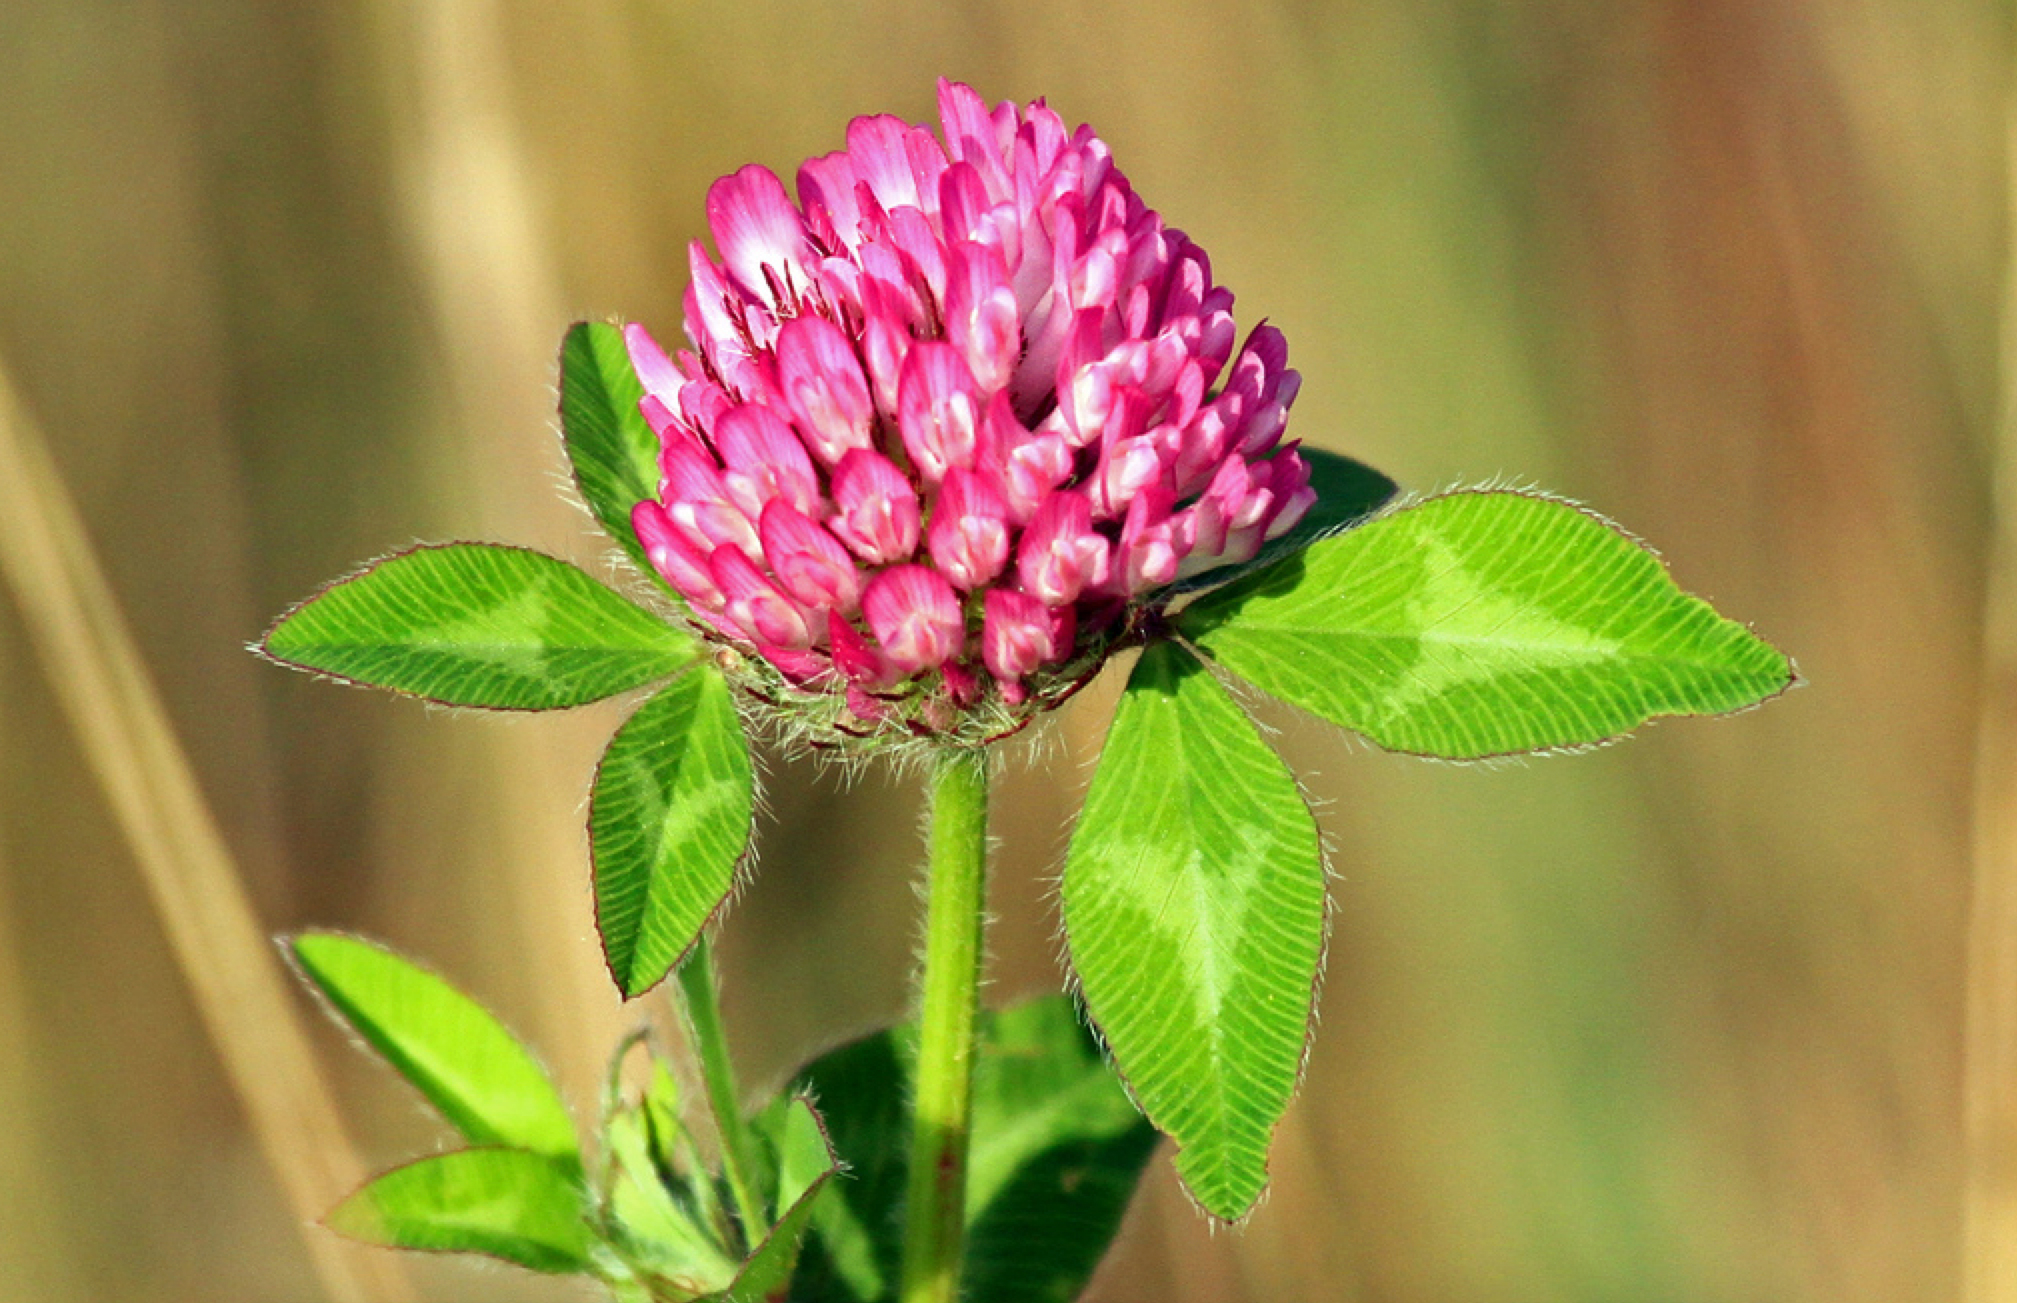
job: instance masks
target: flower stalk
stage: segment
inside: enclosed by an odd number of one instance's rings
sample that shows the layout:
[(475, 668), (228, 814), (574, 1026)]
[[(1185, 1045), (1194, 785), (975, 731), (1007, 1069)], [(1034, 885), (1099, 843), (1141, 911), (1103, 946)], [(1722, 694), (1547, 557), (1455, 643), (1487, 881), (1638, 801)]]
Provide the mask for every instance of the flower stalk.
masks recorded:
[(934, 779), (930, 825), (927, 934), (921, 989), (921, 1027), (913, 1133), (909, 1164), (907, 1219), (901, 1295), (902, 1303), (951, 1303), (957, 1297), (964, 1236), (964, 1201), (971, 1114), (971, 1088), (984, 922), (988, 765), (984, 751), (952, 751), (941, 762)]
[(752, 1246), (760, 1242), (770, 1226), (752, 1180), (752, 1138), (740, 1105), (740, 1096), (721, 1016), (718, 990), (709, 939), (703, 934), (686, 962), (679, 967), (678, 977), (690, 1040), (701, 1066), (704, 1086), (719, 1138), (723, 1170), (742, 1225), (745, 1244)]

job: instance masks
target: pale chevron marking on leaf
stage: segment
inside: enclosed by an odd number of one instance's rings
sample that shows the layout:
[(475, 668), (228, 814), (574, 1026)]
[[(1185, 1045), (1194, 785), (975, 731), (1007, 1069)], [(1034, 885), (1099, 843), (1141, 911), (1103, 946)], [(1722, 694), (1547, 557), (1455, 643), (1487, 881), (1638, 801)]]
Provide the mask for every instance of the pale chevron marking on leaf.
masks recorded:
[(1135, 1096), (1155, 1123), (1179, 1142), (1178, 1167), (1195, 1196), (1214, 1215), (1231, 1220), (1245, 1214), (1265, 1184), (1268, 1140), (1294, 1088), (1305, 1039), (1322, 938), (1324, 891), (1315, 825), (1286, 769), (1211, 676), (1183, 649), (1163, 643), (1146, 650), (1119, 708), (1072, 844), (1063, 882), (1067, 939), (1085, 998)]
[(1777, 694), (1795, 682), (1790, 661), (1743, 627), (1678, 589), (1656, 557), (1604, 521), (1567, 503), (1520, 493), (1476, 491), (1429, 499), (1323, 541), (1272, 569), (1202, 597), (1178, 617), (1179, 629), (1224, 666), (1272, 694), (1397, 750), (1462, 758), (1592, 744), (1620, 736), (1655, 716), (1735, 711)]
[(1409, 673), (1381, 703), (1386, 720), (1400, 720), (1415, 707), (1460, 686), (1497, 677), (1492, 658), (1495, 653), (1527, 670), (1568, 667), (1617, 656), (1621, 643), (1560, 620), (1493, 590), (1488, 581), (1467, 567), (1448, 541), (1431, 536), (1425, 540), (1425, 581), (1409, 601), (1407, 622), (1419, 629), (1420, 656)]
[(425, 546), (381, 560), (324, 590), (281, 619), (262, 644), (264, 653), (287, 664), (448, 704), (505, 709), (548, 709), (582, 704), (670, 676), (692, 663), (696, 647), (690, 636), (622, 598), (566, 562), (521, 547), (461, 543)]
[(582, 1273), (592, 1268), (592, 1238), (583, 1214), (587, 1197), (578, 1175), (563, 1170), (543, 1155), (510, 1147), (480, 1147), (429, 1156), (380, 1175), (334, 1208), (324, 1223), (340, 1234), (372, 1244), (411, 1249), (487, 1254), (540, 1272)]
[(639, 708), (619, 729), (598, 767), (591, 800), (590, 829), (598, 927), (612, 974), (626, 995), (634, 998), (657, 983), (689, 948), (731, 889), (751, 831), (753, 777), (746, 744), (726, 683), (711, 667), (684, 675)]

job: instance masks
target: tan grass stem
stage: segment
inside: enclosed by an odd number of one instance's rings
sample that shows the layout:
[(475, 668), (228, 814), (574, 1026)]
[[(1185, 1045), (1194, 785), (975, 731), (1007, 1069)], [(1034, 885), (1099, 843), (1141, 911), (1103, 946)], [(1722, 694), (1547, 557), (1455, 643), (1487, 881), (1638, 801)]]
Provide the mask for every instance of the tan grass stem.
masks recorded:
[(1973, 878), (1968, 941), (1963, 1089), (1965, 1162), (1962, 1292), (1963, 1303), (2012, 1303), (2017, 1300), (2017, 94), (2013, 94), (2006, 124), (2006, 216), (2013, 241), (2004, 289), (1997, 428), (1992, 432), (1993, 515), (1983, 619), (1973, 823)]
[(234, 861), (190, 767), (46, 444), (0, 365), (0, 573), (11, 587), (51, 683), (137, 862), (197, 1008), (297, 1221), (318, 1278), (331, 1299), (344, 1303), (411, 1299), (403, 1273), (390, 1255), (345, 1244), (313, 1223), (362, 1180), (365, 1173), (318, 1069), (279, 959), (244, 892)]
[[(60, 1170), (38, 1125), (43, 1116), (38, 1105), (28, 977), (18, 946), (18, 922), (11, 900), (7, 846), (0, 841), (0, 1117), (10, 1121), (0, 1128), (0, 1243), (0, 1279), (12, 1288), (0, 1287), (0, 1299), (34, 1299), (39, 1303), (71, 1303), (87, 1297), (63, 1218), (64, 1206), (59, 1194)], [(0, 680), (5, 680), (10, 668), (5, 642), (0, 642)], [(0, 713), (0, 754), (8, 747), (7, 718)]]
[[(399, 143), (394, 159), (406, 245), (425, 291), (455, 432), (436, 493), (473, 517), (484, 535), (563, 553), (607, 544), (585, 532), (586, 515), (571, 508), (559, 488), (563, 469), (553, 437), (555, 360), (568, 315), (541, 220), (535, 171), (516, 118), (503, 10), (495, 0), (426, 0), (413, 4), (380, 2), (371, 8)], [(543, 716), (533, 728), (491, 727), (481, 739), (489, 837), (472, 869), (503, 885), (504, 912), (518, 935), (493, 939), (508, 950), (511, 967), (540, 977), (527, 987), (538, 1041), (567, 1089), (592, 1090), (602, 1077), (602, 1057), (623, 1032), (622, 1013), (598, 950), (590, 943), (591, 912), (581, 809), (594, 752), (612, 727), (606, 715)]]

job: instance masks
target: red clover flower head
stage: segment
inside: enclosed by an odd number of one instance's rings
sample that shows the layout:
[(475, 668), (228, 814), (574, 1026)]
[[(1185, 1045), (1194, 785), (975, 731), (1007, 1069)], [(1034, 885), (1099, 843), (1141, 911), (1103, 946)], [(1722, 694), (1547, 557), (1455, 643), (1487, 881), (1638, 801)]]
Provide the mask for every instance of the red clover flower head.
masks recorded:
[(632, 521), (652, 565), (682, 597), (743, 687), (807, 724), (815, 741), (932, 737), (971, 745), (1013, 730), (1081, 685), (1160, 608), (1172, 581), (1252, 558), (1266, 541), (1290, 529), (1315, 501), (1306, 465), (1282, 433), (1299, 384), (1280, 331), (1260, 324), (1236, 353), (1231, 292), (1214, 285), (1206, 253), (1142, 202), (1088, 126), (1071, 133), (1045, 102), (989, 108), (968, 85), (939, 83), (943, 140), (889, 115), (851, 122), (845, 148), (801, 165), (796, 205), (771, 170), (752, 164), (714, 183), (706, 204), (719, 262), (696, 242), (684, 310), (687, 348), (670, 357), (641, 325), (625, 329), (646, 419), (662, 443), (659, 498), (637, 503)]

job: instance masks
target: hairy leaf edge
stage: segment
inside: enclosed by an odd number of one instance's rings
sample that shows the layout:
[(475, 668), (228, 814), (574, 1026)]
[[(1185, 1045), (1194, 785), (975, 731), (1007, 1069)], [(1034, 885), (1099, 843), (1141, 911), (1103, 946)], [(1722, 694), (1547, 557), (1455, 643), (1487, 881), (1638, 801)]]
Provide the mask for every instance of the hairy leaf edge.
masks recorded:
[[(1665, 719), (1721, 719), (1747, 714), (1807, 684), (1793, 657), (1759, 633), (1753, 625), (1726, 615), (1704, 596), (1680, 584), (1662, 553), (1641, 537), (1591, 507), (1561, 495), (1528, 486), (1496, 485), (1487, 483), (1421, 494), (1396, 495), (1386, 506), (1352, 524), (1312, 540), (1312, 545), (1429, 503), (1460, 496), (1515, 496), (1567, 506), (1650, 555), (1678, 594), (1702, 603), (1722, 622), (1737, 625), (1778, 655), (1785, 664), (1785, 679), (1779, 687), (1751, 702), (1718, 712), (1657, 712), (1620, 732), (1587, 741), (1462, 756), (1452, 756), (1385, 745), (1364, 734), (1273, 695), (1220, 662), (1181, 623), (1191, 606), (1171, 616), (1172, 637), (1204, 662), (1222, 679), (1231, 679), (1243, 689), (1277, 703), (1327, 727), (1341, 731), (1383, 753), (1457, 765), (1489, 765), (1530, 757), (1569, 756), (1596, 751), (1637, 735), (1640, 730)], [(1264, 577), (1299, 560), (1306, 547), (1231, 582), (1261, 584)], [(1197, 594), (1197, 603), (1224, 595), (1230, 584)], [(1216, 619), (1205, 632), (1224, 622)]]
[[(615, 969), (603, 931), (600, 894), (593, 889), (602, 868), (595, 858), (593, 833), (597, 795), (609, 749), (614, 743), (615, 731), (598, 758), (590, 783), (585, 822), (589, 842), (593, 920), (604, 967), (625, 1004), (648, 995), (679, 969), (699, 943), (733, 905), (752, 878), (755, 859), (755, 825), (762, 806), (761, 771), (757, 756), (750, 749), (748, 725), (732, 687), (731, 698), (745, 749), (751, 753), (751, 813), (743, 847), (732, 870), (730, 886), (704, 920), (694, 937), (667, 968), (649, 984), (633, 992)], [(662, 682), (631, 711), (631, 716), (644, 708), (665, 687)], [(630, 722), (628, 714), (616, 733)]]
[[(333, 937), (368, 946), (386, 953), (437, 980), (481, 1010), (519, 1046), (552, 1087), (571, 1118), (574, 1112), (562, 1094), (552, 1068), (535, 1048), (474, 995), (433, 968), (372, 937), (345, 929), (309, 928), (272, 937), (285, 965), (353, 1046), (381, 1064), (410, 1089), (426, 1097), (389, 1056), (381, 1051), (362, 1033), (312, 975), (294, 945), (304, 937)], [(565, 1174), (569, 1167), (555, 1158), (521, 1146), (496, 1144), (467, 1146), (474, 1148), (524, 1149), (554, 1163)], [(582, 1164), (578, 1119), (575, 1160)], [(430, 1114), (443, 1116), (430, 1100), (426, 1102)], [(459, 1133), (457, 1125), (442, 1116), (442, 1120)]]
[(621, 332), (625, 323), (619, 318), (573, 320), (564, 331), (556, 362), (554, 390), (555, 429), (558, 435), (562, 457), (568, 471), (566, 500), (586, 515), (613, 548), (609, 557), (621, 559), (623, 571), (642, 574), (647, 589), (659, 600), (668, 599), (684, 608), (685, 599), (646, 559), (643, 545), (627, 521), (619, 532), (603, 519), (589, 496), (567, 427), (567, 350), (577, 335), (598, 324)]
[(373, 1174), (315, 1221), (316, 1225), (349, 1243), (407, 1253), (422, 1253), (439, 1256), (473, 1255), (546, 1276), (592, 1274), (595, 1269), (593, 1257), (585, 1257), (581, 1266), (562, 1268), (536, 1268), (489, 1250), (397, 1245), (357, 1236), (331, 1223), (337, 1212), (382, 1179), (449, 1154), (490, 1151), (524, 1153), (547, 1163), (570, 1185), (576, 1187), (583, 1196), (582, 1211), (583, 1226), (592, 1247), (597, 1235), (588, 1214), (592, 1208), (592, 1193), (582, 1177), (571, 1173), (548, 1157), (518, 1146), (504, 1145), (474, 1145), (418, 1156)]
[(453, 540), (445, 542), (420, 542), (365, 561), (352, 570), (326, 582), (282, 612), (254, 642), (245, 644), (245, 650), (272, 664), (303, 673), (321, 681), (393, 695), (448, 709), (527, 715), (574, 709), (660, 685), (687, 672), (703, 658), (699, 652), (684, 665), (616, 691), (567, 706), (539, 707), (473, 705), (364, 681), (298, 661), (271, 650), (271, 638), (281, 627), (303, 610), (343, 585), (363, 578), (388, 564), (424, 552), (469, 547), (493, 548), (537, 555), (569, 565), (612, 594), (646, 614), (690, 633), (684, 621), (652, 608), (596, 578), (573, 562), (525, 545), (467, 540)]
[[(1334, 846), (1318, 814), (1318, 805), (1295, 770), (1281, 760), (1317, 830), (1319, 866), (1325, 881), (1323, 917), (1300, 1054), (1283, 1112), (1270, 1127), (1261, 1188), (1251, 1203), (1235, 1217), (1225, 1219), (1204, 1205), (1181, 1178), (1176, 1183), (1197, 1214), (1213, 1225), (1240, 1228), (1266, 1204), (1272, 1191), (1272, 1165), (1275, 1137), (1305, 1084), (1316, 1037), (1336, 909), (1331, 886), (1343, 878), (1332, 869)], [(1106, 1034), (1092, 1013), (1071, 949), (1062, 900), (1063, 874), (1060, 870), (1051, 893), (1058, 912), (1058, 938), (1064, 949), (1059, 957), (1064, 973), (1064, 991), (1071, 999), (1081, 1024), (1091, 1032), (1106, 1066), (1114, 1073), (1134, 1108), (1172, 1148), (1172, 1159), (1182, 1148), (1146, 1108), (1131, 1078), (1116, 1057)], [(1173, 639), (1183, 651), (1193, 656), (1232, 701), (1267, 748), (1282, 760), (1272, 740), (1280, 731), (1256, 717), (1246, 702), (1261, 691), (1236, 677), (1181, 639)], [(1074, 834), (1098, 766), (1095, 762), (1082, 787), (1070, 832)]]

